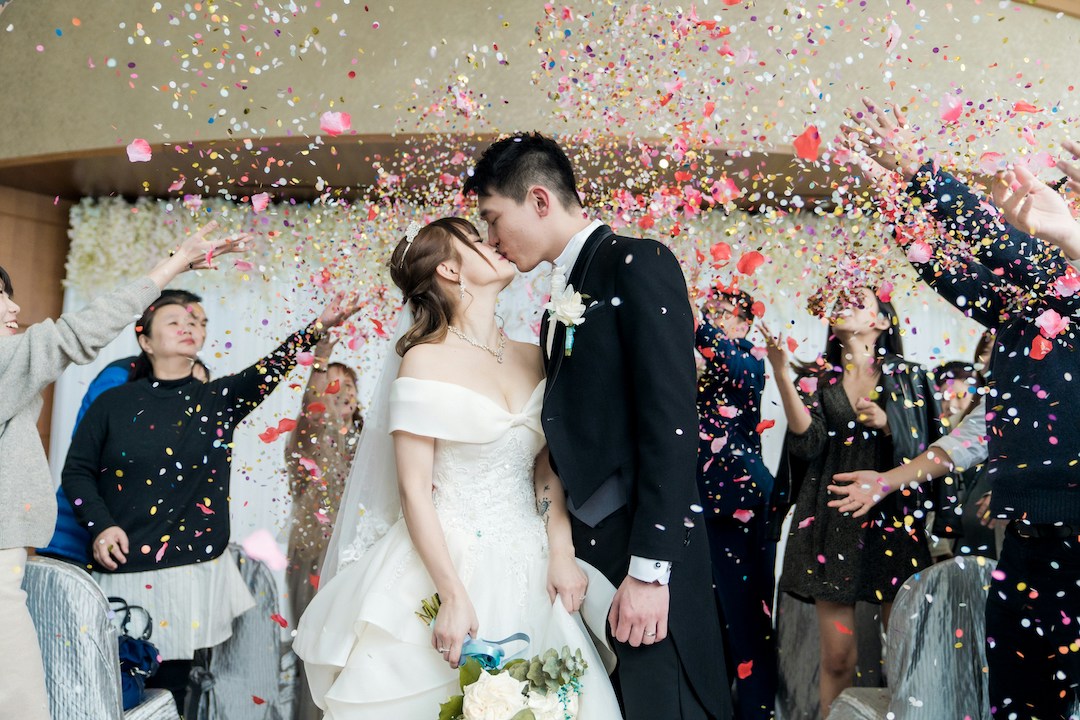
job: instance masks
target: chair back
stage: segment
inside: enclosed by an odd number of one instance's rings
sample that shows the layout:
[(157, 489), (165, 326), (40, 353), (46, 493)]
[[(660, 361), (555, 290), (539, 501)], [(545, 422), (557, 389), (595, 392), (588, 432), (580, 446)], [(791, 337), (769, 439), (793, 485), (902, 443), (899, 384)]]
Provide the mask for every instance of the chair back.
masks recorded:
[(935, 565), (909, 578), (896, 596), (890, 619), (885, 666), (886, 678), (893, 695), (888, 709), (896, 720), (940, 720), (944, 718), (990, 719), (985, 646), (985, 605), (995, 561), (984, 557), (962, 556)]
[(68, 720), (119, 720), (123, 717), (117, 631), (110, 619), (110, 606), (101, 589), (85, 571), (71, 564), (47, 558), (35, 557), (28, 560), (23, 583), (29, 611), (35, 626), (41, 648), (52, 717)]

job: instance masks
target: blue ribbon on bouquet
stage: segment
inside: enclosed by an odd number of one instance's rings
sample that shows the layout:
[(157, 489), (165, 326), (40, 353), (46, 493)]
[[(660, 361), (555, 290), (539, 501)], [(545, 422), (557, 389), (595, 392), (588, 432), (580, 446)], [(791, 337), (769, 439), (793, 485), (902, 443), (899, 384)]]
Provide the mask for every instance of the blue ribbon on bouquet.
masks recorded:
[[(467, 634), (461, 652), (462, 658), (475, 658), (483, 668), (489, 671), (499, 669), (508, 662), (524, 655), (531, 641), (527, 634), (519, 632), (501, 640), (495, 641), (480, 639), (473, 639)], [(525, 645), (517, 652), (507, 657), (505, 645), (517, 641), (524, 641)]]

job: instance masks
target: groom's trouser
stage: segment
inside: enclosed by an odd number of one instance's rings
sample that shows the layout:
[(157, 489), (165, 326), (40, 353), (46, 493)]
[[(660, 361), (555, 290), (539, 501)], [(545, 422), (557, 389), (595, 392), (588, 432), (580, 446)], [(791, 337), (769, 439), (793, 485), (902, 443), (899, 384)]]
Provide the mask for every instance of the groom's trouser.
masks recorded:
[[(669, 638), (659, 643), (635, 648), (611, 639), (619, 661), (612, 679), (626, 720), (716, 720), (732, 717), (730, 699), (726, 694), (708, 705), (720, 708), (720, 714), (710, 713), (692, 685), (670, 634), (670, 617), (681, 610), (674, 594), (669, 611)], [(631, 526), (629, 513), (624, 507), (592, 528), (571, 515), (574, 545), (578, 557), (599, 569), (617, 589), (626, 577), (629, 564), (628, 548)], [(726, 693), (723, 650), (719, 643), (718, 627), (716, 653), (709, 663), (715, 663), (718, 680), (715, 684), (717, 693)], [(702, 624), (707, 626), (708, 618)]]

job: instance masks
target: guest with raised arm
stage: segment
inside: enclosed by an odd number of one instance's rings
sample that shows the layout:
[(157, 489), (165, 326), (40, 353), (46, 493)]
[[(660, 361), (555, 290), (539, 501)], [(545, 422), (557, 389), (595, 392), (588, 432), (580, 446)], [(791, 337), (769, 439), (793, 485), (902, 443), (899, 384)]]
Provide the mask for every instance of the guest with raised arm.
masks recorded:
[(62, 475), (63, 486), (80, 522), (92, 535), (93, 576), (107, 594), (146, 608), (156, 623), (154, 641), (163, 662), (147, 686), (168, 688), (182, 710), (194, 650), (218, 645), (231, 635), (233, 619), (255, 605), (235, 563), (222, 558), (230, 539), (230, 478), (234, 432), (238, 426), (273, 390), (295, 365), (297, 352), (311, 347), (330, 329), (355, 312), (359, 306), (339, 295), (313, 322), (289, 336), (276, 350), (241, 372), (202, 384), (192, 377), (192, 360), (200, 321), (184, 304), (150, 304), (136, 325), (142, 353), (135, 364), (141, 378), (109, 390), (91, 406), (75, 434)]
[(827, 505), (834, 499), (827, 487), (836, 473), (868, 466), (886, 470), (920, 454), (940, 434), (937, 405), (926, 371), (903, 358), (898, 318), (890, 303), (880, 299), (874, 291), (865, 287), (842, 291), (826, 314), (830, 323), (826, 349), (819, 361), (801, 365), (797, 382), (790, 373), (787, 353), (778, 338), (769, 341), (768, 355), (783, 403), (789, 429), (778, 477), (790, 482), (795, 509), (785, 551), (780, 590), (815, 604), (821, 642), (819, 694), (822, 717), (827, 717), (835, 697), (853, 684), (856, 662), (855, 603), (865, 602), (883, 605), (883, 621), (887, 625), (892, 601), (906, 578), (931, 564), (921, 493), (907, 491), (879, 509), (869, 521), (831, 511)]
[[(932, 234), (926, 239), (935, 249), (935, 257), (915, 268), (944, 298), (997, 333), (986, 407), (988, 471), (993, 483), (990, 514), (1009, 523), (986, 609), (987, 657), (993, 718), (1066, 718), (1080, 685), (1080, 653), (1073, 652), (1080, 623), (1080, 517), (1080, 425), (1067, 420), (1062, 410), (1076, 401), (1080, 358), (1070, 318), (1080, 301), (1080, 278), (1075, 270), (1080, 233), (1066, 203), (1053, 190), (1021, 168), (999, 175), (993, 188), (998, 211), (981, 196), (927, 160), (926, 151), (895, 106), (888, 111), (864, 99), (864, 109), (848, 111), (855, 125), (846, 129), (848, 140), (872, 160), (862, 165), (867, 174), (896, 173), (906, 184), (906, 192), (952, 235), (970, 241), (971, 256), (941, 258), (937, 251), (945, 239)], [(853, 510), (892, 490), (892, 479), (862, 476), (854, 482), (840, 509)], [(927, 457), (903, 471), (919, 480), (952, 459)], [(1080, 171), (1075, 164), (1061, 161), (1070, 189), (1077, 189)], [(1002, 279), (1023, 291), (1019, 303), (1001, 284)], [(1075, 158), (1080, 146), (1065, 145)]]
[(0, 267), (0, 410), (0, 496), (4, 499), (0, 525), (0, 611), (6, 622), (0, 641), (0, 705), (9, 716), (30, 720), (48, 720), (49, 712), (40, 650), (21, 584), (28, 548), (47, 544), (56, 522), (56, 505), (51, 476), (36, 424), (42, 405), (41, 390), (57, 379), (69, 363), (87, 364), (134, 319), (174, 277), (189, 270), (206, 268), (211, 257), (240, 250), (246, 238), (213, 238), (216, 223), (210, 223), (183, 242), (176, 251), (159, 263), (147, 275), (95, 300), (85, 309), (31, 325), (21, 334), (14, 288), (10, 275)]
[(696, 331), (697, 350), (706, 367), (698, 382), (699, 437), (698, 482), (711, 552), (714, 586), (721, 606), (730, 677), (735, 677), (735, 703), (741, 720), (774, 718), (777, 681), (775, 638), (772, 620), (776, 542), (773, 523), (781, 521), (771, 509), (774, 480), (761, 457), (761, 398), (766, 381), (764, 360), (752, 355), (753, 344), (746, 338), (755, 320), (752, 297), (743, 290), (716, 287), (707, 296)]

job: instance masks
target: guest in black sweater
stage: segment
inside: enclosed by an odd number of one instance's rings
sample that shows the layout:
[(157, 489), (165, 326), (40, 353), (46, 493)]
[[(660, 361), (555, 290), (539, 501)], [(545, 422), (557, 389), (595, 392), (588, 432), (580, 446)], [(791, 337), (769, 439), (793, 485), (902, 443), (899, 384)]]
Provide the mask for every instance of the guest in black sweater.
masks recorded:
[(92, 404), (74, 436), (62, 475), (62, 484), (79, 520), (93, 536), (94, 576), (108, 596), (117, 596), (148, 609), (154, 621), (154, 640), (165, 663), (148, 685), (170, 688), (182, 711), (189, 665), (196, 649), (215, 646), (229, 637), (233, 618), (255, 605), (235, 565), (221, 558), (230, 540), (229, 503), (233, 435), (239, 423), (261, 403), (294, 366), (297, 353), (313, 346), (324, 333), (357, 310), (339, 297), (314, 322), (287, 338), (275, 351), (241, 372), (203, 384), (191, 376), (201, 319), (190, 306), (166, 297), (148, 308), (135, 327), (143, 352), (135, 364), (144, 376), (105, 392)]
[[(990, 700), (994, 718), (1065, 718), (1077, 698), (1080, 685), (1080, 654), (1077, 650), (1080, 616), (1080, 426), (1066, 409), (1077, 399), (1076, 381), (1080, 380), (1080, 348), (1072, 320), (1080, 304), (1080, 277), (1074, 268), (1080, 255), (1080, 231), (1063, 200), (1051, 189), (1020, 169), (995, 180), (995, 196), (1009, 221), (1041, 235), (1043, 240), (1004, 223), (982, 196), (925, 160), (925, 151), (893, 107), (889, 114), (865, 100), (866, 110), (852, 113), (870, 143), (864, 173), (879, 178), (884, 171), (898, 172), (907, 183), (907, 194), (939, 223), (950, 237), (970, 243), (966, 253), (938, 253), (946, 238), (931, 234), (924, 238), (935, 245), (936, 262), (916, 265), (921, 276), (960, 310), (997, 332), (986, 405), (988, 433), (988, 471), (993, 480), (991, 515), (1010, 521), (986, 608)], [(1080, 189), (1080, 168), (1060, 162), (1074, 190)], [(891, 490), (885, 486), (868, 490), (872, 502)], [(866, 490), (851, 494), (855, 503), (865, 503)], [(1066, 143), (1065, 148), (1077, 156), (1080, 146)]]

